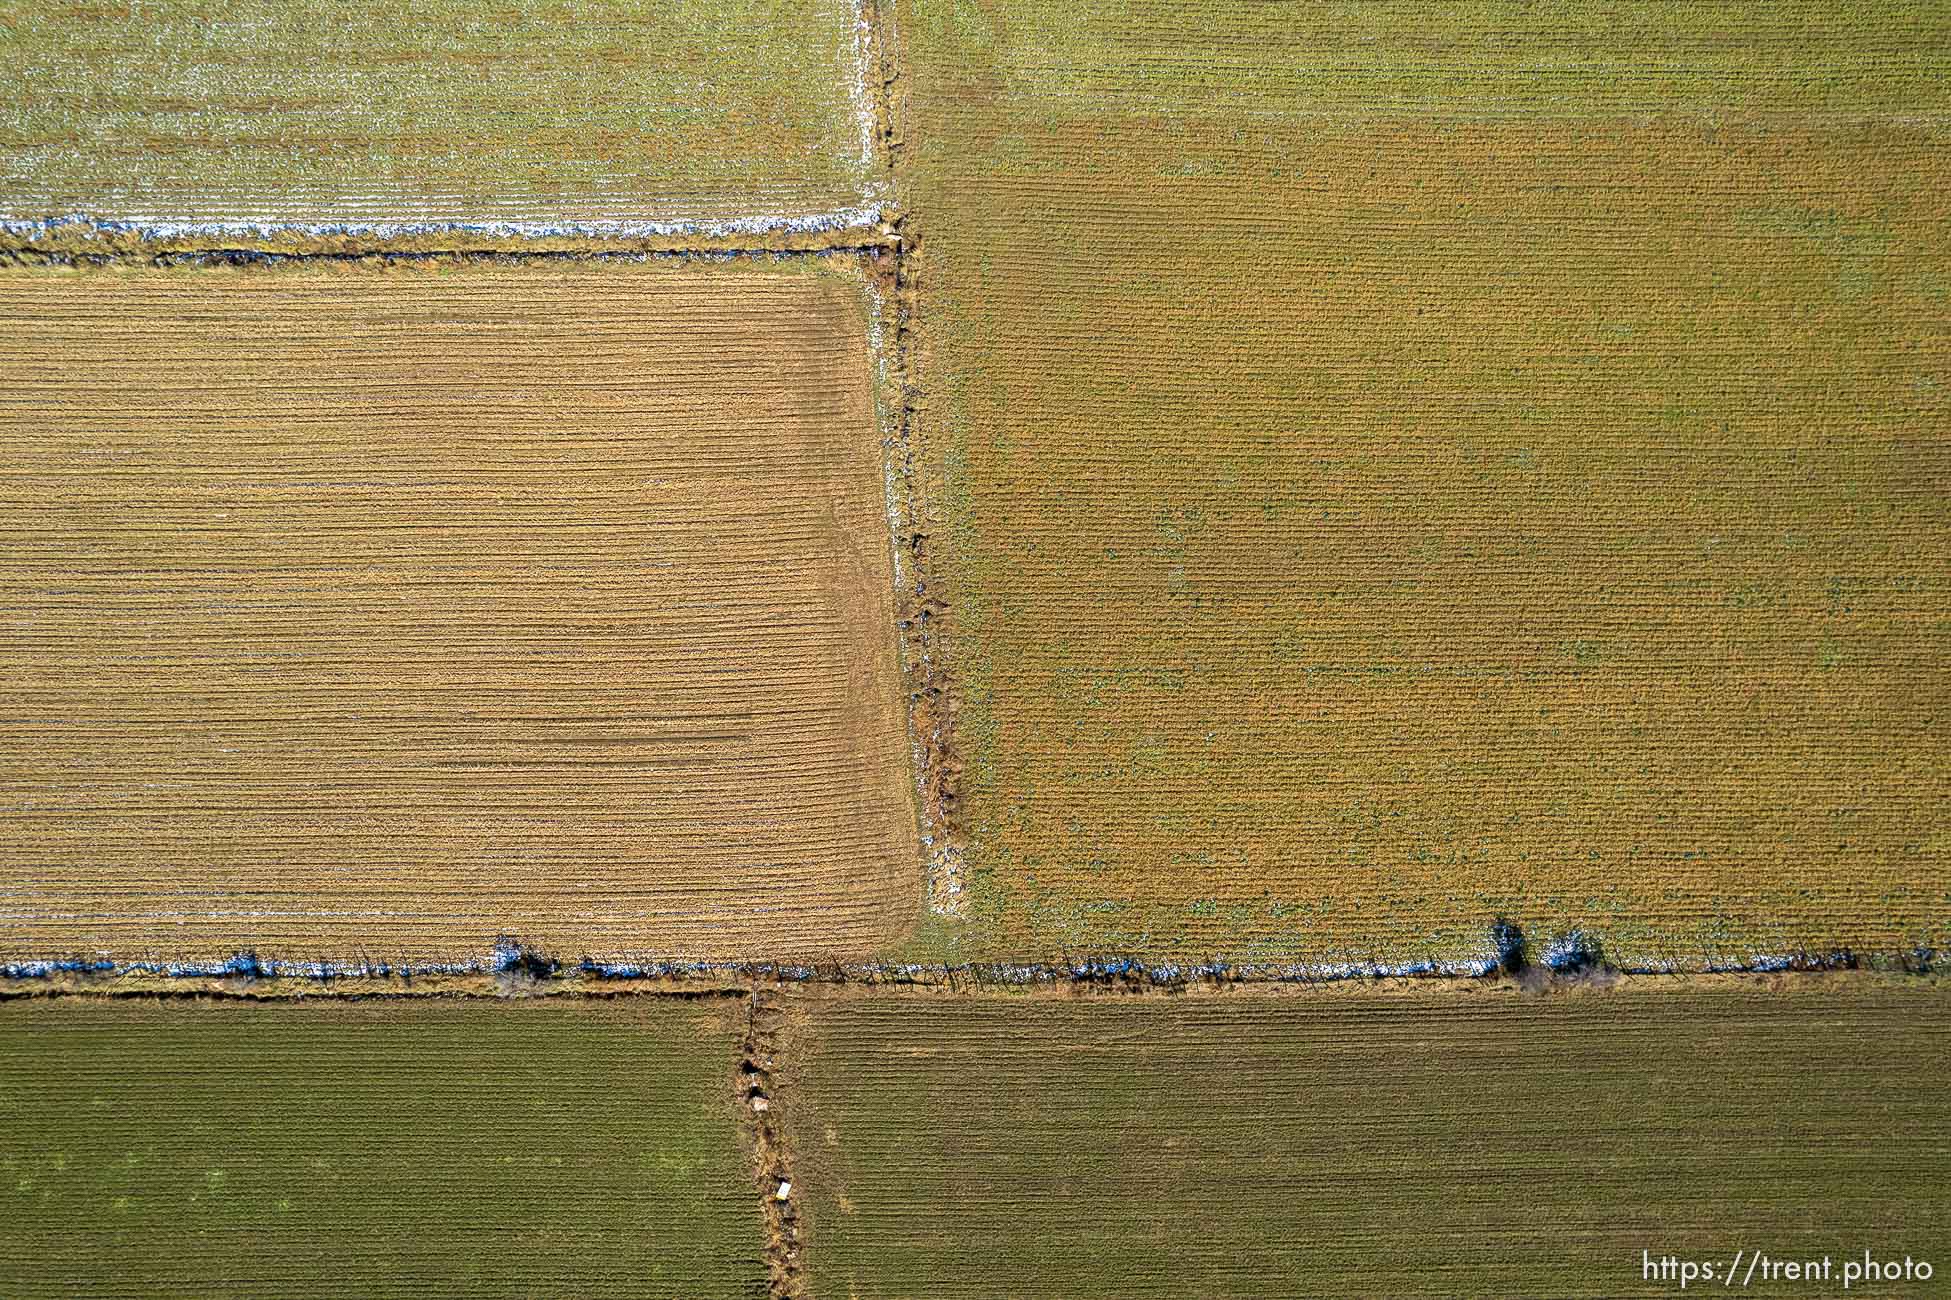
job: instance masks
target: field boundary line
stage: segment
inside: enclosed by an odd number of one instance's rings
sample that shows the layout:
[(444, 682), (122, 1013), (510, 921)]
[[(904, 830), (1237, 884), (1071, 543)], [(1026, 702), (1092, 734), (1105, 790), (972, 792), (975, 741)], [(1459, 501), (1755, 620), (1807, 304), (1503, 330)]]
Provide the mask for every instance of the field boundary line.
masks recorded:
[(1174, 995), (1200, 991), (1393, 989), (1405, 992), (1506, 987), (1529, 993), (1602, 990), (1617, 984), (1691, 986), (1704, 982), (1815, 978), (1934, 979), (1945, 975), (1945, 954), (1929, 949), (1873, 954), (1844, 951), (1755, 957), (1746, 961), (1563, 966), (1512, 964), (1496, 956), (1440, 963), (1147, 964), (1127, 959), (1077, 959), (1059, 963), (928, 964), (877, 962), (662, 961), (642, 963), (563, 962), (510, 942), (484, 960), (418, 964), (267, 961), (247, 952), (222, 962), (112, 962), (106, 959), (0, 961), (0, 1001), (39, 997), (230, 997), (257, 1000), (298, 1000), (308, 998), (525, 997), (606, 999), (644, 995), (695, 998), (746, 997), (754, 990), (924, 991), (953, 995), (1002, 992), (1030, 995)]
[(860, 0), (871, 25), (876, 75), (873, 102), (890, 204), (882, 221), (891, 242), (875, 259), (874, 288), (881, 318), (879, 343), (886, 369), (882, 382), (888, 425), (888, 494), (895, 563), (896, 629), (909, 695), (909, 723), (919, 804), (924, 902), (929, 913), (959, 918), (964, 912), (965, 845), (960, 812), (960, 781), (964, 764), (956, 744), (955, 723), (959, 697), (944, 642), (950, 607), (941, 540), (948, 532), (934, 512), (922, 450), (924, 406), (922, 339), (916, 326), (921, 308), (922, 247), (913, 215), (901, 206), (903, 58), (894, 0)]
[(743, 1123), (751, 1134), (756, 1183), (766, 1227), (765, 1254), (771, 1300), (800, 1300), (805, 1295), (804, 1272), (800, 1254), (799, 1216), (790, 1151), (781, 1125), (778, 1098), (783, 1012), (755, 975), (746, 1001), (747, 1019), (735, 1092)]
[(206, 221), (164, 218), (108, 218), (80, 212), (48, 218), (0, 213), (0, 250), (85, 252), (95, 250), (152, 249), (187, 252), (236, 248), (289, 253), (330, 252), (440, 251), (484, 245), (506, 251), (538, 246), (599, 247), (680, 252), (752, 247), (772, 251), (805, 251), (866, 243), (884, 232), (885, 213), (877, 195), (867, 195), (859, 206), (822, 212), (769, 214), (709, 220), (602, 219), (558, 222), (518, 220), (299, 221), (275, 219)]
[(658, 263), (709, 265), (799, 261), (810, 258), (869, 259), (884, 256), (893, 237), (856, 231), (864, 236), (862, 242), (802, 247), (733, 246), (695, 249), (602, 247), (572, 248), (471, 246), (435, 249), (368, 249), (356, 251), (298, 251), (227, 247), (180, 249), (129, 247), (86, 251), (31, 248), (0, 249), (0, 270), (41, 268), (146, 267), (187, 270), (254, 266), (359, 265), (538, 265), (587, 262), (605, 264)]

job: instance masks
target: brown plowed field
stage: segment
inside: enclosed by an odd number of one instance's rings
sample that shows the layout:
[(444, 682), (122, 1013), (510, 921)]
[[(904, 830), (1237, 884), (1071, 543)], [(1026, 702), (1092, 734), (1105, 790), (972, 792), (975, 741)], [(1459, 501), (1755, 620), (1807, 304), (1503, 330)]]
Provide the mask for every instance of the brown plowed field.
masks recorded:
[(1508, 913), (1536, 937), (1583, 925), (1627, 959), (1700, 962), (1796, 948), (1942, 946), (1951, 922), (1951, 682), (1946, 666), (1951, 480), (1951, 243), (1946, 237), (1951, 27), (1941, 6), (1673, 5), (1582, 6), (939, 3), (903, 4), (903, 186), (918, 237), (923, 432), (941, 524), (932, 538), (959, 687), (969, 952), (1128, 951), (1252, 959), (1481, 953), (1490, 918)]
[(0, 280), (0, 951), (14, 957), (103, 950), (114, 955), (478, 956), (504, 931), (564, 953), (866, 954), (904, 928), (919, 898), (913, 780), (891, 628), (891, 561), (862, 284), (853, 269), (809, 262), (778, 270), (479, 261), (461, 264), (8, 272)]

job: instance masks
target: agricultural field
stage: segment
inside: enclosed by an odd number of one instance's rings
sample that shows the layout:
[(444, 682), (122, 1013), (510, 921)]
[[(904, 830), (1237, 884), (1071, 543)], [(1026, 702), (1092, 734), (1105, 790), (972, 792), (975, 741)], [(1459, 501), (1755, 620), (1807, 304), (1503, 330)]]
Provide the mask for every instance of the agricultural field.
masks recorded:
[(759, 1203), (732, 1103), (738, 1018), (715, 1003), (211, 1003), (64, 1001), (0, 1002), (0, 1269), (8, 1296), (417, 1295), (766, 1296)]
[(581, 0), (491, 10), (456, 0), (411, 7), (303, 5), (274, 0), (148, 0), (135, 4), (53, 4), (38, 0), (0, 1), (0, 81), (14, 89), (0, 109), (0, 217), (37, 241), (98, 243), (139, 226), (153, 239), (337, 247), (364, 233), (422, 244), (441, 234), (420, 226), (465, 225), (473, 246), (572, 232), (636, 238), (789, 235), (858, 223), (882, 175), (866, 82), (870, 34), (852, 0)]
[(1950, 10), (1941, 5), (1207, 4), (906, 0), (898, 7), (897, 171), (914, 245), (920, 440), (958, 713), (961, 916), (927, 950), (951, 956), (1101, 952), (1256, 961), (1469, 960), (1502, 914), (1541, 944), (1578, 926), (1627, 964), (1693, 966), (1796, 951), (1942, 949), (1951, 930), (1951, 764), (1947, 764), (1951, 326)]
[[(1878, 1254), (1942, 1260), (1951, 1252), (1951, 1207), (1942, 1196), (1951, 1014), (1939, 988), (1809, 978), (1790, 987), (1642, 988), (1542, 999), (1484, 992), (1239, 992), (1174, 998), (896, 995), (838, 997), (806, 1011), (796, 1031), (785, 1121), (803, 1189), (808, 1295), (837, 1297), (934, 1296), (1558, 1295), (1679, 1294), (1642, 1279), (1642, 1251), (1726, 1262), (1742, 1247), (1793, 1259), (1830, 1254), (1835, 1295), (1845, 1254), (1873, 1244)], [(1766, 1225), (1766, 1240), (1731, 1239), (1741, 1225)], [(1743, 1294), (1811, 1294), (1753, 1283)]]
[(1951, 0), (1553, 0), (611, 0), (351, 6), (306, 0), (0, 0), (0, 601), (0, 1296), (740, 1296), (752, 1300), (1922, 1294), (1951, 1268)]
[(89, 269), (17, 268), (0, 276), (0, 954), (9, 959), (77, 954), (207, 961), (249, 948), (263, 957), (394, 960), (481, 957), (505, 934), (565, 956), (635, 954), (749, 958), (872, 954), (912, 925), (921, 908), (914, 779), (894, 638), (887, 504), (868, 339), (870, 304), (856, 264), (801, 258), (767, 267), (505, 259)]

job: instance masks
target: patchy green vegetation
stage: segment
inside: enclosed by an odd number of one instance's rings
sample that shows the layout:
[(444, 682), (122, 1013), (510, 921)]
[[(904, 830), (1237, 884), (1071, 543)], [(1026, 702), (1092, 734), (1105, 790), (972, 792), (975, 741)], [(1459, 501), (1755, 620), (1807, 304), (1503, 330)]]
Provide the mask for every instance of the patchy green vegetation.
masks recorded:
[(492, 11), (454, 0), (405, 7), (171, 0), (135, 5), (58, 5), (35, 0), (0, 0), (0, 79), (13, 89), (0, 109), (0, 214), (11, 218), (88, 217), (139, 222), (297, 222), (321, 226), (429, 222), (524, 222), (547, 228), (590, 222), (704, 222), (784, 218), (858, 207), (879, 174), (866, 115), (865, 38), (848, 0), (581, 0)]

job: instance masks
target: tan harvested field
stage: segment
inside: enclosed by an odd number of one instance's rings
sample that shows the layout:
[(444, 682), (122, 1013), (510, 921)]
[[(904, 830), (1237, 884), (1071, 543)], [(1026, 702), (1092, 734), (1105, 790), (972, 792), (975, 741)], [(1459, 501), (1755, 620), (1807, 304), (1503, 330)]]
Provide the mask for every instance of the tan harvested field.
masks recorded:
[(417, 226), (462, 224), (470, 247), (569, 232), (657, 240), (788, 238), (843, 223), (874, 198), (881, 176), (865, 72), (874, 55), (854, 0), (577, 0), (490, 10), (463, 0), (365, 6), (292, 4), (282, 0), (147, 0), (140, 4), (70, 4), (39, 0), (0, 0), (0, 81), (11, 89), (0, 109), (0, 219), (24, 223), (12, 235), (38, 243), (134, 244), (134, 226), (163, 243), (335, 247), (382, 237), (390, 246), (454, 242)]
[(672, 1002), (247, 1004), (62, 1000), (0, 1003), (0, 1288), (9, 1296), (492, 1296), (765, 1297), (763, 1219), (731, 1088), (739, 1052), (734, 1006)]
[(1625, 961), (1696, 963), (1842, 945), (1888, 952), (1951, 937), (1951, 673), (1951, 434), (1944, 396), (1951, 381), (1951, 11), (1939, 4), (1589, 5), (946, 3), (901, 4), (900, 179), (912, 219), (932, 537), (960, 701), (966, 926), (940, 946), (959, 955), (1097, 951), (1251, 960), (1470, 957), (1501, 913), (1537, 940), (1582, 925)]
[[(1636, 988), (1539, 999), (1488, 991), (1395, 995), (1267, 990), (1175, 997), (843, 996), (806, 1012), (793, 1035), (784, 1115), (801, 1189), (809, 1295), (874, 1297), (1577, 1296), (1680, 1294), (1678, 1280), (1647, 1281), (1641, 1251), (1725, 1267), (1740, 1250), (1793, 1261), (1830, 1256), (1828, 1285), (1749, 1282), (1742, 1295), (1839, 1295), (1846, 1258), (1951, 1260), (1951, 1204), (1943, 1197), (1951, 1007), (1938, 987), (1813, 978), (1780, 987)], [(1851, 1294), (1928, 1294), (1931, 1288), (1859, 1286)]]
[(862, 283), (853, 265), (806, 260), (775, 268), (491, 261), (5, 272), (0, 285), (0, 953), (351, 958), (479, 957), (504, 932), (561, 954), (864, 955), (899, 936), (920, 906), (914, 788), (891, 622), (891, 560)]

